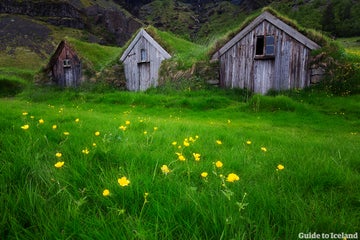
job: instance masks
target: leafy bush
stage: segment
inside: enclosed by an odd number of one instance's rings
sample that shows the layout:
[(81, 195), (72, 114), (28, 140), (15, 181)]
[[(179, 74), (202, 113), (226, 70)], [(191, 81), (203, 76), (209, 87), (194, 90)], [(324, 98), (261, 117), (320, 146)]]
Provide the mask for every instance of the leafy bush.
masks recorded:
[(326, 74), (324, 78), (317, 87), (330, 93), (343, 96), (360, 93), (360, 57), (354, 54), (346, 53), (345, 49), (338, 43), (332, 40), (329, 44), (322, 49), (324, 53), (321, 60), (326, 68)]

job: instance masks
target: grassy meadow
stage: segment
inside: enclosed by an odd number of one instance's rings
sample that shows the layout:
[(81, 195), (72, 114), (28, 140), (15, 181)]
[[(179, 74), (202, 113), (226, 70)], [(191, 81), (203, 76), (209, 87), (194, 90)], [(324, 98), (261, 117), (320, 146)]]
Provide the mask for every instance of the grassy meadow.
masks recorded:
[(275, 96), (245, 95), (243, 91), (217, 89), (164, 93), (154, 90), (143, 93), (136, 93), (112, 91), (101, 93), (71, 90), (45, 89), (26, 92), (14, 98), (0, 98), (0, 213), (0, 239), (260, 239), (299, 239), (299, 233), (354, 233), (359, 231), (360, 215), (360, 161), (358, 151), (360, 147), (359, 95), (336, 97), (312, 90), (294, 91)]

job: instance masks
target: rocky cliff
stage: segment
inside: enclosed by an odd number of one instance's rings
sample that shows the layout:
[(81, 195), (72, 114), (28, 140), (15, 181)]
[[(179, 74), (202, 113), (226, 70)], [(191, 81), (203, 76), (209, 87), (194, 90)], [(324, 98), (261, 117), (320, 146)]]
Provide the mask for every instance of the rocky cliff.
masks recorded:
[(22, 1), (6, 0), (0, 0), (0, 13), (5, 14), (3, 13), (14, 15), (24, 15), (53, 25), (85, 30), (92, 34), (92, 40), (105, 44), (115, 44), (120, 46), (124, 44), (142, 24), (141, 22), (133, 17), (124, 10), (114, 4), (112, 7), (104, 7), (94, 3), (87, 6), (82, 5), (81, 2), (73, 1), (51, 1), (41, 0), (37, 1), (27, 0)]

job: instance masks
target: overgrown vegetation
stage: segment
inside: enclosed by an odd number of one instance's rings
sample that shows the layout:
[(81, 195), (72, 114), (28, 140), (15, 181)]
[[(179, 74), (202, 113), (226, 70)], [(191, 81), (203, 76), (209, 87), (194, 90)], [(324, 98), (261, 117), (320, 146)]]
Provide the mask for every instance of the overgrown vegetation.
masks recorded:
[(326, 74), (323, 80), (319, 83), (317, 87), (324, 90), (329, 93), (339, 95), (360, 94), (360, 56), (354, 50), (350, 50), (350, 52), (347, 52), (346, 49), (341, 46), (339, 42), (331, 41), (330, 40), (329, 44), (322, 48), (321, 51), (319, 61), (322, 61), (325, 69), (326, 69)]
[(359, 96), (329, 97), (313, 90), (289, 92), (277, 97), (256, 95), (246, 100), (238, 98), (247, 94), (238, 90), (225, 91), (221, 89), (159, 93), (146, 92), (142, 93), (118, 92), (93, 93), (68, 89), (64, 91), (48, 88), (41, 88), (11, 100), (1, 98), (0, 119), (1, 170), (0, 179), (1, 203), (0, 235), (2, 239), (74, 238), (113, 239), (297, 239), (300, 232), (341, 232), (353, 234), (358, 230), (360, 201), (359, 174)]

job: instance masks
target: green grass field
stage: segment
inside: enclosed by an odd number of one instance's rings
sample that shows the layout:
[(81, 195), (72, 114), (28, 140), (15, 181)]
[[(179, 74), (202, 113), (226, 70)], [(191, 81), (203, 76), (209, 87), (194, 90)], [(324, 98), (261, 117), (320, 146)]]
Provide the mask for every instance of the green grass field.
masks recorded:
[(295, 239), (299, 239), (299, 233), (354, 233), (359, 231), (360, 215), (360, 140), (360, 96), (335, 97), (309, 90), (288, 93), (274, 97), (256, 95), (245, 98), (240, 91), (210, 90), (177, 92), (170, 94), (117, 92), (97, 93), (41, 89), (13, 98), (0, 98), (0, 213), (0, 239)]

